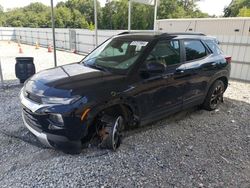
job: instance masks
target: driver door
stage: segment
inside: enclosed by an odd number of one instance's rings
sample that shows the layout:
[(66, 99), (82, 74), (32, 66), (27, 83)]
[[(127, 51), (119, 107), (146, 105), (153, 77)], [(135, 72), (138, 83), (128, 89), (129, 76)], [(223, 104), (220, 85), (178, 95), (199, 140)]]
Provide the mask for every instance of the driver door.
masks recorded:
[[(175, 112), (181, 109), (183, 100), (182, 96), (184, 91), (183, 92), (185, 82), (182, 79), (179, 73), (184, 69), (184, 65), (181, 64), (181, 53), (180, 42), (177, 40), (165, 40), (163, 41), (159, 41), (155, 46), (148, 56), (144, 64), (144, 66), (148, 67), (148, 77), (144, 76), (143, 83), (144, 87), (146, 87), (148, 91), (147, 100), (148, 100), (149, 108), (148, 107), (149, 112), (147, 118), (152, 119), (157, 119), (165, 116), (170, 113)], [(163, 64), (166, 67), (164, 73), (150, 73), (150, 65), (153, 63), (151, 62)]]

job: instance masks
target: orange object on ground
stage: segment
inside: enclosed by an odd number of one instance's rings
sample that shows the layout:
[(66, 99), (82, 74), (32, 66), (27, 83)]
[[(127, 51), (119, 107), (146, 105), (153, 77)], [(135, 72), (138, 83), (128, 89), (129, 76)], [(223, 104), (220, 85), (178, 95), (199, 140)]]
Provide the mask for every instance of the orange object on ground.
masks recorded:
[(39, 47), (40, 47), (38, 42), (36, 42), (36, 46), (35, 49), (39, 49)]
[(52, 52), (52, 48), (50, 43), (48, 47), (48, 52)]
[(20, 45), (19, 49), (19, 53), (23, 53), (22, 47)]

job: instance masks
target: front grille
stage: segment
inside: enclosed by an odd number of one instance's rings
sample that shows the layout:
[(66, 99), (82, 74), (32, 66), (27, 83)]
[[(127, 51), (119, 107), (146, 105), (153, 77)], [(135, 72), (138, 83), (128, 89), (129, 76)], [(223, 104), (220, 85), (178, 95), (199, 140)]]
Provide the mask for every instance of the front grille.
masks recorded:
[(24, 118), (27, 123), (34, 128), (37, 128), (41, 130), (47, 129), (48, 127), (47, 115), (37, 115), (29, 111), (28, 109), (24, 108), (23, 111)]
[(42, 100), (40, 96), (27, 92), (26, 92), (25, 96), (31, 100), (37, 103), (41, 104), (42, 102)]

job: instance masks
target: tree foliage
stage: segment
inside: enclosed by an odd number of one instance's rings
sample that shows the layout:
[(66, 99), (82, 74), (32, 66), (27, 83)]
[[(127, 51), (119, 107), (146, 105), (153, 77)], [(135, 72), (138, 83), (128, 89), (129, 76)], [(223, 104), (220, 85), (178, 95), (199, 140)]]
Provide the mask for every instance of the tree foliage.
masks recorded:
[[(79, 28), (94, 29), (94, 0), (68, 0), (65, 2), (59, 2), (55, 8), (55, 26), (58, 28)], [(0, 26), (25, 27), (51, 27), (51, 18), (50, 7), (46, 6), (41, 3), (31, 3), (31, 4), (22, 8), (11, 9), (6, 12), (0, 7)], [(103, 29), (127, 29), (128, 21), (128, 0), (108, 0), (104, 7), (100, 7), (100, 3), (97, 3), (98, 17), (98, 28)], [(195, 0), (161, 0), (160, 5), (158, 8), (158, 19), (169, 18), (183, 18), (204, 17), (208, 17), (208, 14), (204, 14), (196, 7)], [(153, 27), (154, 7), (152, 6), (132, 2), (131, 29), (152, 29)]]
[(229, 6), (224, 9), (224, 16), (227, 17), (234, 17), (238, 16), (249, 17), (250, 7), (250, 1), (248, 0), (232, 0), (232, 1), (229, 5)]
[(243, 17), (250, 17), (250, 8), (244, 7), (240, 9), (239, 12), (238, 16)]

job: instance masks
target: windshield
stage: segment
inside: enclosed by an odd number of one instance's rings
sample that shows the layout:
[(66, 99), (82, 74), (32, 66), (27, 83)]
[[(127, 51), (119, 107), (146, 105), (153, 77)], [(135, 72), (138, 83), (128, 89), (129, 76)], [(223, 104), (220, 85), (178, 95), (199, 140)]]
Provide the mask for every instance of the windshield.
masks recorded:
[(136, 40), (120, 38), (111, 38), (105, 42), (97, 48), (84, 59), (83, 60), (84, 65), (87, 66), (103, 70), (107, 70), (111, 72), (115, 71), (119, 72), (124, 73), (134, 64), (140, 55), (147, 45), (149, 41)]

